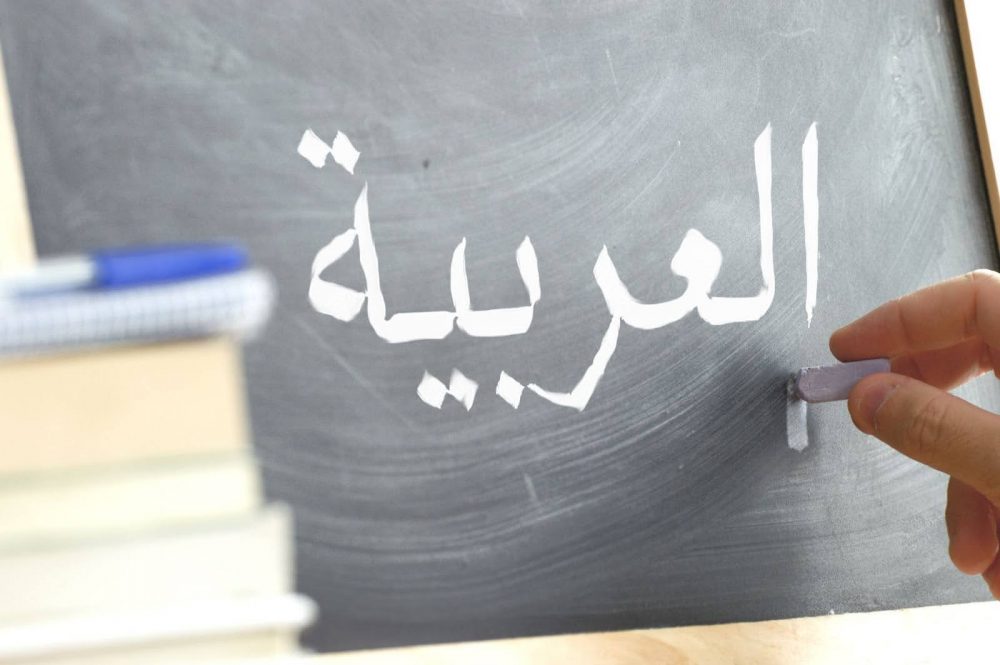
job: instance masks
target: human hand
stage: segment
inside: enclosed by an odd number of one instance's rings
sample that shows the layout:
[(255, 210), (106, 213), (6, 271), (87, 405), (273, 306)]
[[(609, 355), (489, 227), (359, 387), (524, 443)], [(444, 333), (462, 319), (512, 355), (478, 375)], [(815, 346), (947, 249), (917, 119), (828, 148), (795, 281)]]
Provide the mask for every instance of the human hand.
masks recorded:
[(887, 303), (833, 333), (829, 342), (832, 353), (842, 362), (883, 356), (891, 359), (891, 372), (863, 378), (853, 389), (847, 403), (854, 425), (908, 456), (950, 475), (945, 516), (950, 543), (948, 552), (955, 566), (966, 574), (981, 574), (995, 597), (1000, 599), (1000, 558), (998, 554), (998, 520), (1000, 516), (1000, 417), (945, 392), (991, 369), (1000, 378), (1000, 274), (981, 270), (934, 285)]

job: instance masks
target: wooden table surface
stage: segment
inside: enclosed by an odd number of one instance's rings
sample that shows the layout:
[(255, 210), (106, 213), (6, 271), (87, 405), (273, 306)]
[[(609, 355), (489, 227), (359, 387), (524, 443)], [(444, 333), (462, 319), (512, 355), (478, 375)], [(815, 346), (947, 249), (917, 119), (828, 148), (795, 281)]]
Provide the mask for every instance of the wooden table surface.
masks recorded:
[(1000, 602), (967, 604), (761, 622), (488, 641), (335, 654), (314, 658), (310, 662), (332, 665), (395, 665), (404, 663), (419, 665), (496, 665), (500, 663), (552, 663), (578, 665), (612, 664), (616, 665), (714, 663), (733, 665), (826, 665), (859, 664), (990, 663), (1000, 661), (1000, 644), (995, 637), (1000, 626)]

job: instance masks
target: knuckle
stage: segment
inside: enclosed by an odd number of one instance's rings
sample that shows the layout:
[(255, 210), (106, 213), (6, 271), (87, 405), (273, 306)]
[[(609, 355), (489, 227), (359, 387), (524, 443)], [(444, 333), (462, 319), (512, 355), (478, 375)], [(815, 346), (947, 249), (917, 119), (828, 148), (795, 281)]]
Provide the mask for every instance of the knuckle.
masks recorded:
[(937, 457), (950, 446), (950, 440), (949, 431), (950, 401), (946, 395), (935, 395), (922, 404), (911, 417), (905, 429), (904, 438), (913, 455), (921, 459), (925, 459), (930, 456)]
[(904, 348), (910, 348), (913, 346), (912, 339), (912, 324), (908, 319), (906, 315), (906, 309), (903, 303), (903, 298), (897, 298), (890, 301), (886, 305), (894, 314), (900, 334)]
[(962, 317), (962, 339), (969, 339), (975, 336), (977, 332), (978, 314), (978, 292), (985, 278), (978, 269), (962, 276), (969, 282), (973, 296), (969, 301), (969, 307), (966, 308)]

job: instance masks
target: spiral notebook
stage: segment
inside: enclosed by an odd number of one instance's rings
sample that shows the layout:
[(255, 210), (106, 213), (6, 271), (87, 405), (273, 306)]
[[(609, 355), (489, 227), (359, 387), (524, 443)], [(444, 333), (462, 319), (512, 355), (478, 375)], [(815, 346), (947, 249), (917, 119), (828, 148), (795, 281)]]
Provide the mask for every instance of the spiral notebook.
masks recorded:
[(231, 334), (242, 337), (252, 336), (268, 318), (274, 299), (274, 284), (266, 272), (251, 269), (230, 274), (159, 285), (107, 291), (88, 291), (0, 302), (0, 356), (29, 355), (63, 349), (197, 337), (215, 334)]

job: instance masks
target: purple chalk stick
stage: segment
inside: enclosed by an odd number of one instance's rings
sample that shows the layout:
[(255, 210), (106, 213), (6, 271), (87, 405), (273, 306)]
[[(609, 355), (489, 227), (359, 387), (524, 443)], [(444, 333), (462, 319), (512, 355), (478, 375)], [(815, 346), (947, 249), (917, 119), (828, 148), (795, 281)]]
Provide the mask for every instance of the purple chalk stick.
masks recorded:
[(823, 402), (847, 399), (848, 395), (855, 384), (868, 375), (890, 371), (890, 363), (888, 359), (880, 358), (839, 364), (828, 366), (803, 368), (796, 374), (794, 393), (798, 398), (807, 402)]

